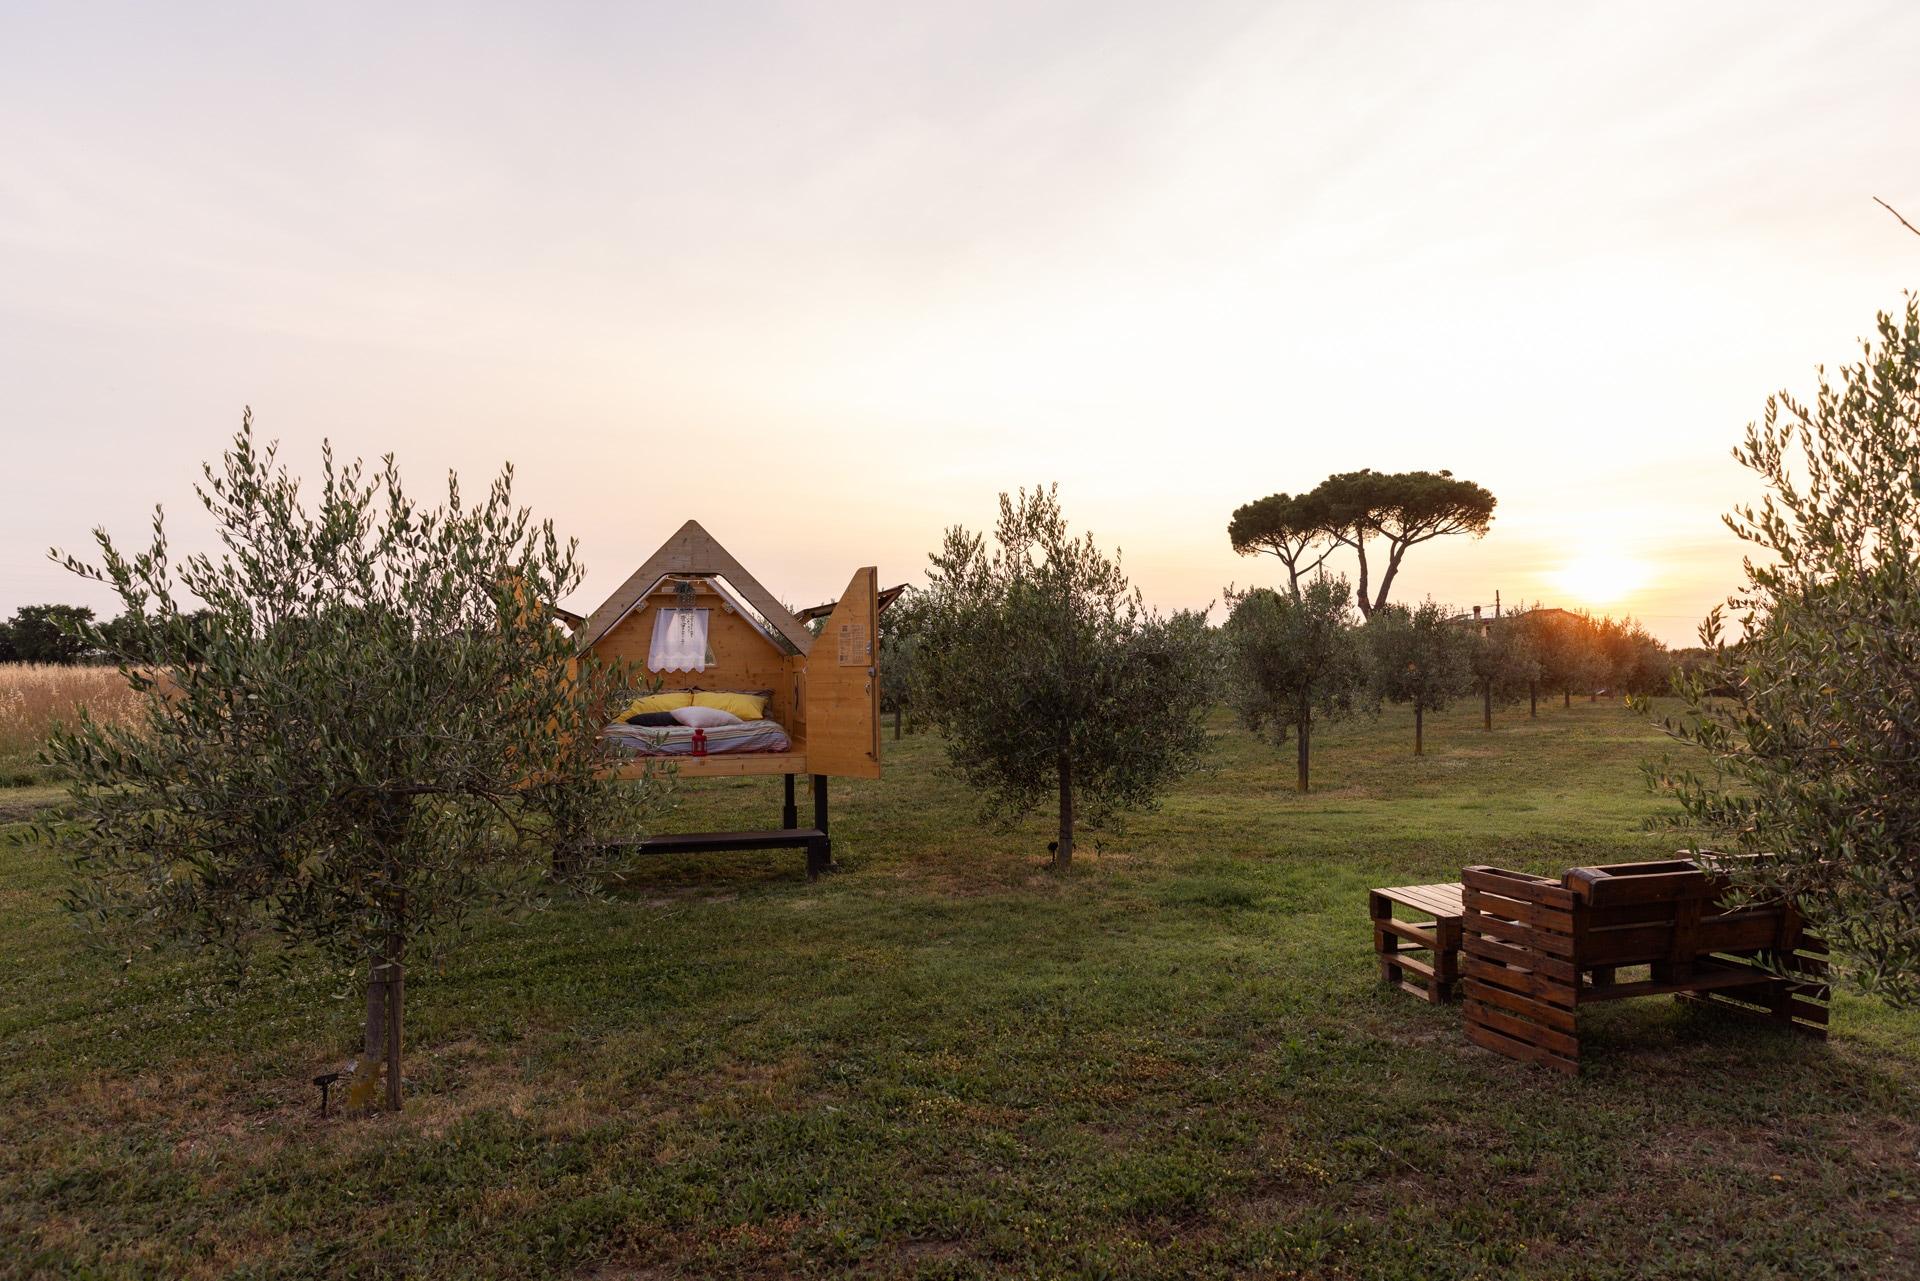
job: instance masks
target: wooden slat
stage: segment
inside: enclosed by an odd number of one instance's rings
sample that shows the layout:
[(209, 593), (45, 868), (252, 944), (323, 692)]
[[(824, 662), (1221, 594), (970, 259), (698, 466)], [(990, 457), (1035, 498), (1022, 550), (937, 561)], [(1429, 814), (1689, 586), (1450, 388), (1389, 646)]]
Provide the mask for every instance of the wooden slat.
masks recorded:
[(1726, 992), (1710, 991), (1679, 994), (1679, 1000), (1756, 1020), (1764, 1020), (1818, 1040), (1828, 1040), (1825, 1020), (1810, 1016), (1797, 1016), (1784, 1020), (1767, 1006), (1739, 1001)]
[(1463, 979), (1463, 994), (1469, 998), (1491, 1005), (1500, 1006), (1552, 1028), (1569, 1033), (1575, 1030), (1576, 1022), (1574, 1010), (1535, 1000), (1506, 988), (1469, 976)]
[(1599, 869), (1576, 869), (1568, 873), (1568, 881), (1577, 897), (1598, 907), (1710, 897), (1711, 891), (1709, 877), (1696, 870), (1661, 873), (1636, 876), (1602, 876), (1589, 880), (1580, 879), (1582, 872)]
[(1426, 949), (1437, 949), (1439, 945), (1434, 929), (1434, 923), (1412, 923), (1393, 918), (1375, 918), (1372, 922), (1377, 929), (1411, 941)]
[(1754, 950), (1771, 947), (1778, 932), (1778, 918), (1775, 913), (1745, 911), (1737, 913), (1703, 917), (1697, 930), (1700, 950), (1709, 952)]
[(1369, 893), (1439, 916), (1458, 916), (1462, 913), (1461, 887), (1457, 885), (1392, 886), (1373, 890)]
[(1471, 992), (1467, 1001), (1463, 1003), (1463, 1010), (1470, 1021), (1569, 1058), (1578, 1058), (1579, 1040), (1569, 1033), (1517, 1017), (1506, 1011), (1471, 998)]
[(1581, 940), (1579, 958), (1584, 965), (1622, 966), (1669, 960), (1675, 931), (1670, 924), (1664, 925), (1649, 925), (1587, 931)]
[(1520, 901), (1474, 889), (1467, 889), (1463, 897), (1464, 908), (1474, 910), (1569, 935), (1573, 932), (1573, 914), (1568, 911), (1539, 904)]
[(1536, 1045), (1509, 1037), (1481, 1024), (1469, 1021), (1465, 1027), (1467, 1037), (1472, 1042), (1507, 1057), (1539, 1063), (1567, 1075), (1578, 1075), (1579, 1061), (1554, 1054)]
[(1583, 1003), (1607, 1000), (1628, 999), (1641, 996), (1688, 992), (1701, 992), (1727, 988), (1756, 987), (1773, 981), (1765, 972), (1748, 967), (1743, 971), (1716, 968), (1698, 969), (1685, 980), (1667, 982), (1649, 981), (1615, 984), (1607, 987), (1582, 989), (1579, 997)]
[(1410, 971), (1429, 979), (1436, 977), (1436, 971), (1431, 964), (1416, 959), (1408, 952), (1386, 954), (1387, 964)]
[(1598, 907), (1583, 904), (1579, 915), (1589, 928), (1601, 928), (1666, 923), (1672, 920), (1673, 915), (1671, 903), (1652, 902)]
[(1526, 925), (1483, 914), (1472, 917), (1471, 928), (1480, 934), (1559, 957), (1572, 958), (1575, 952), (1575, 943), (1571, 936), (1532, 928)]
[(1790, 999), (1787, 1003), (1787, 1009), (1794, 1018), (1806, 1020), (1823, 1026), (1829, 1022), (1830, 1012), (1827, 1006), (1797, 999)]
[(1571, 984), (1578, 979), (1578, 969), (1571, 963), (1562, 959), (1511, 946), (1471, 932), (1471, 919), (1469, 929), (1463, 940), (1463, 949), (1469, 954), (1563, 980)]
[(1522, 875), (1488, 867), (1468, 867), (1463, 870), (1462, 878), (1465, 888), (1485, 891), (1528, 902), (1570, 910), (1576, 900), (1571, 892), (1550, 882), (1532, 879), (1523, 879)]
[(1517, 970), (1469, 955), (1461, 961), (1463, 976), (1525, 994), (1534, 999), (1563, 1006), (1570, 1010), (1575, 1006), (1575, 992), (1571, 984), (1526, 971)]

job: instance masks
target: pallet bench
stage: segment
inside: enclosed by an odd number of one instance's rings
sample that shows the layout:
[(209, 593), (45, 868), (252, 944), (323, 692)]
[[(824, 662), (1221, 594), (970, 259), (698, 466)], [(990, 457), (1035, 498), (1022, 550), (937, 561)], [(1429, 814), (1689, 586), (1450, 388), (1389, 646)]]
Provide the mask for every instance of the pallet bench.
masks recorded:
[[(1800, 916), (1789, 904), (1726, 904), (1727, 880), (1686, 859), (1573, 869), (1557, 880), (1485, 866), (1465, 868), (1462, 980), (1467, 1037), (1480, 1047), (1572, 1075), (1581, 1065), (1578, 1012), (1589, 1003), (1663, 994), (1751, 1014), (1808, 1035), (1825, 1038), (1829, 995), (1825, 945), (1804, 931)], [(1647, 978), (1621, 982), (1618, 970), (1645, 966)]]
[[(1434, 1004), (1452, 1000), (1459, 974), (1458, 963), (1464, 908), (1462, 883), (1385, 887), (1369, 891), (1369, 910), (1381, 979)], [(1395, 906), (1402, 906), (1432, 919), (1423, 921), (1408, 921), (1394, 917)], [(1410, 954), (1424, 950), (1429, 958), (1421, 961)]]

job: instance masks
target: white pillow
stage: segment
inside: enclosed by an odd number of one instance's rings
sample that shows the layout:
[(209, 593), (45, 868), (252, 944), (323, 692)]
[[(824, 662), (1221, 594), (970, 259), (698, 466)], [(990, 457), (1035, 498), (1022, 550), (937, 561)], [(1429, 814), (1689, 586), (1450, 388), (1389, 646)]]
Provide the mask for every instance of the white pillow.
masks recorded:
[(697, 705), (673, 709), (670, 713), (681, 725), (702, 728), (713, 728), (744, 723), (739, 716), (720, 708)]

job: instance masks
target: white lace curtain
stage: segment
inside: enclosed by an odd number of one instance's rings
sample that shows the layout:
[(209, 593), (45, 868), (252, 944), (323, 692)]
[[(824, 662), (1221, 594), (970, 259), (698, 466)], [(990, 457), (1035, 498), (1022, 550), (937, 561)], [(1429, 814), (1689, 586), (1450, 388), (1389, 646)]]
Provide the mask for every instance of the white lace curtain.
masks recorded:
[(647, 664), (649, 670), (659, 672), (703, 671), (706, 664), (710, 610), (704, 609), (685, 611), (673, 608), (657, 609)]

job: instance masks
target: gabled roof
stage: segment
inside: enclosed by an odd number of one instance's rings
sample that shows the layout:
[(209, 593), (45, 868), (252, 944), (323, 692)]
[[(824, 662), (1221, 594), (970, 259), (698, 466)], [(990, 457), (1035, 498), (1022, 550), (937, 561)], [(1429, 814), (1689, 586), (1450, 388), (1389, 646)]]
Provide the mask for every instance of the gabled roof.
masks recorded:
[(689, 520), (589, 616), (578, 638), (582, 650), (595, 644), (667, 577), (673, 575), (719, 577), (803, 655), (810, 652), (813, 635), (696, 521)]

